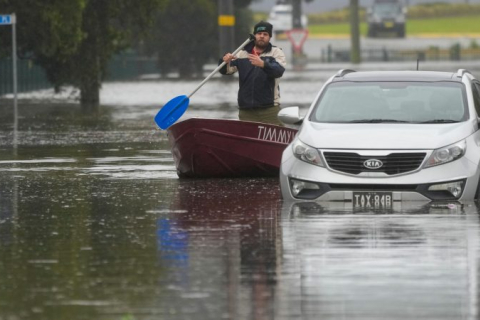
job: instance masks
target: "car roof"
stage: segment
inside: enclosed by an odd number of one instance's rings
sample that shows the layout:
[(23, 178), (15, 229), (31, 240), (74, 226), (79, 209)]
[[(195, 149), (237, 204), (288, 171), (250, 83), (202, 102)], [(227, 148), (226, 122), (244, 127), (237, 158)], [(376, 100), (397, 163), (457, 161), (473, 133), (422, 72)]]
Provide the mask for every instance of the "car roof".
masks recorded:
[(424, 81), (428, 82), (435, 81), (456, 81), (460, 82), (462, 78), (458, 73), (434, 71), (366, 71), (356, 72), (352, 70), (340, 70), (335, 76), (332, 81), (336, 82), (341, 81)]

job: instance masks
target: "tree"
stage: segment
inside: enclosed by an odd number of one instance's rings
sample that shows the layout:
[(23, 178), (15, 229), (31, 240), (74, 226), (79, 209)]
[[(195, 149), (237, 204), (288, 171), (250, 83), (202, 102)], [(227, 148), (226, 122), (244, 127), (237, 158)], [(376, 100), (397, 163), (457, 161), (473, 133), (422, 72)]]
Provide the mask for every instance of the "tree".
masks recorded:
[(7, 12), (16, 12), (18, 19), (19, 48), (21, 52), (32, 54), (34, 61), (44, 68), (50, 81), (57, 87), (66, 84), (71, 84), (81, 89), (81, 107), (87, 111), (97, 111), (99, 104), (99, 92), (102, 80), (105, 76), (107, 63), (114, 54), (128, 47), (136, 37), (143, 35), (153, 18), (155, 12), (161, 4), (170, 0), (68, 0), (0, 0), (0, 7)]
[[(2, 8), (2, 13), (15, 13), (17, 17), (17, 42), (19, 54), (21, 56), (34, 54), (36, 56), (55, 56), (60, 60), (64, 60), (76, 51), (82, 39), (82, 32), (81, 27), (82, 15), (85, 5), (85, 0), (72, 0), (68, 1), (60, 0), (43, 1), (33, 0), (24, 0), (20, 1), (10, 0), (0, 0), (0, 8)], [(0, 34), (2, 55), (5, 56), (11, 52), (11, 48), (9, 38), (10, 31), (5, 28), (0, 28)]]
[(181, 77), (189, 77), (193, 74), (200, 72), (204, 64), (209, 60), (212, 52), (217, 52), (216, 50), (218, 35), (215, 23), (216, 21), (216, 7), (214, 2), (210, 0), (176, 0), (174, 1), (169, 1), (163, 10), (158, 13), (155, 19), (155, 25), (152, 32), (152, 36), (147, 43), (147, 52), (158, 55), (158, 64), (161, 74), (165, 77), (169, 72), (178, 70)]
[[(146, 44), (146, 50), (149, 55), (158, 55), (158, 65), (162, 76), (166, 76), (169, 72), (178, 71), (181, 78), (188, 78), (194, 75), (203, 76), (203, 66), (210, 61), (218, 61), (219, 43), (218, 8), (218, 0), (175, 0), (168, 3), (162, 11), (158, 13), (152, 37)], [(236, 22), (235, 29), (235, 43), (242, 43), (252, 31), (252, 12), (247, 8), (252, 0), (234, 0)]]

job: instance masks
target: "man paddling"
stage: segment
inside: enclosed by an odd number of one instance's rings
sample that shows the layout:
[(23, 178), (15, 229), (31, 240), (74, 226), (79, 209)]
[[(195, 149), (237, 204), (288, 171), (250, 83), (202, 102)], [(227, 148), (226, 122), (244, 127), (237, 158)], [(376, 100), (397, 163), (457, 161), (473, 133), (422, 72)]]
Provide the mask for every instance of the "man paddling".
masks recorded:
[(286, 59), (282, 50), (270, 43), (273, 27), (270, 23), (262, 21), (254, 25), (254, 30), (255, 40), (247, 45), (235, 56), (230, 53), (225, 54), (220, 62), (226, 62), (225, 66), (219, 70), (222, 75), (231, 75), (238, 71), (239, 73), (239, 88), (238, 95), (239, 119), (245, 121), (253, 121), (273, 124), (278, 125), (283, 125), (278, 119), (278, 113), (280, 110), (280, 95), (279, 80), (285, 71)]

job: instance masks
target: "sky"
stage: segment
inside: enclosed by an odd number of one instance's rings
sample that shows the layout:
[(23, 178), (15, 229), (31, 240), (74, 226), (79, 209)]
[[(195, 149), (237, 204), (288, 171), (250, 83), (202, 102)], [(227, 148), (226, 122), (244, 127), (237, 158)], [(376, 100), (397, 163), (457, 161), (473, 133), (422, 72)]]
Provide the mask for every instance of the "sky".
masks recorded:
[[(317, 13), (330, 11), (348, 6), (350, 0), (313, 0), (312, 2), (303, 4), (303, 9), (305, 13)], [(249, 7), (254, 11), (265, 12), (269, 12), (275, 4), (277, 0), (255, 0)], [(468, 2), (472, 4), (480, 4), (480, 0), (405, 0), (411, 5), (436, 2), (459, 3), (464, 3)], [(374, 0), (359, 0), (359, 6), (369, 6)]]

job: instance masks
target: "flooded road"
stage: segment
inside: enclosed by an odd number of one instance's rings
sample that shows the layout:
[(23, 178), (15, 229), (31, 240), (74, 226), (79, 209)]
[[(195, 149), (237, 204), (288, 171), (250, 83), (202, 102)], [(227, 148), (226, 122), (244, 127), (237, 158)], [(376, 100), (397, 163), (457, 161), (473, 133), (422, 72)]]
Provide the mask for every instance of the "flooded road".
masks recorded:
[[(131, 105), (105, 104), (96, 118), (82, 114), (77, 104), (54, 101), (43, 102), (20, 100), (18, 132), (13, 133), (11, 100), (0, 100), (0, 319), (96, 320), (181, 319), (478, 319), (480, 223), (477, 204), (436, 206), (420, 203), (405, 203), (389, 211), (356, 211), (344, 204), (290, 204), (281, 202), (277, 179), (178, 179), (165, 132), (156, 129), (152, 119), (159, 107), (153, 104)], [(215, 107), (192, 103), (186, 116), (236, 117), (236, 109), (228, 103)], [(210, 93), (205, 89), (199, 100)]]

